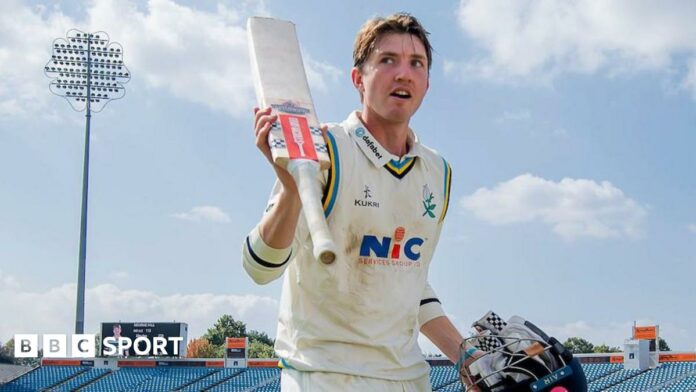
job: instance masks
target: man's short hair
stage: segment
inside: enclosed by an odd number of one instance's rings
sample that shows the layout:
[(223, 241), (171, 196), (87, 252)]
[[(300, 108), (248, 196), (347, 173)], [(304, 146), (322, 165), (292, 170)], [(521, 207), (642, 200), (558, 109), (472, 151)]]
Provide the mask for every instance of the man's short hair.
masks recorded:
[(379, 38), (386, 34), (393, 33), (410, 34), (420, 39), (424, 46), (426, 51), (428, 66), (429, 71), (432, 64), (432, 47), (428, 39), (429, 32), (425, 29), (415, 17), (407, 13), (397, 13), (384, 17), (377, 17), (370, 19), (362, 26), (357, 35), (355, 40), (353, 54), (354, 66), (361, 70), (363, 65), (375, 49), (375, 45)]

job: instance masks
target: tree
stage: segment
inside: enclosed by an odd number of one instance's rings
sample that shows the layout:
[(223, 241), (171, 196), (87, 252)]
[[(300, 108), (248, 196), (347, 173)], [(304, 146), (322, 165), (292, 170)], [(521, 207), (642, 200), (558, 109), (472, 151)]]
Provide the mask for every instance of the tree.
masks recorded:
[(224, 346), (226, 337), (243, 337), (247, 336), (246, 325), (244, 322), (235, 320), (231, 315), (222, 315), (211, 329), (210, 327), (203, 337), (213, 345), (216, 346)]
[(265, 332), (261, 332), (253, 330), (251, 330), (245, 335), (249, 338), (249, 342), (258, 342), (262, 343), (266, 345), (273, 346), (274, 344), (274, 340), (269, 337)]
[(225, 349), (225, 338), (230, 337), (237, 338), (244, 337), (248, 337), (248, 354), (250, 358), (272, 358), (275, 356), (273, 348), (274, 342), (266, 333), (253, 330), (247, 330), (247, 326), (244, 322), (235, 320), (231, 315), (223, 315), (217, 321), (212, 328), (209, 328), (202, 338), (206, 339), (214, 349), (214, 355), (210, 357), (224, 357)]
[(563, 345), (574, 354), (583, 353), (592, 353), (594, 348), (593, 344), (582, 338), (576, 337), (571, 337), (564, 342)]
[(38, 364), (43, 356), (43, 350), (41, 349), (38, 350), (37, 357), (33, 358), (14, 358), (14, 349), (15, 343), (12, 337), (0, 350), (0, 364), (4, 360), (9, 360), (10, 363), (17, 365), (30, 366), (34, 366)]
[(201, 337), (202, 338), (195, 339), (190, 342), (187, 347), (187, 357), (192, 358), (217, 358), (217, 347), (213, 345), (205, 338)]
[(13, 344), (13, 340), (9, 340), (4, 346), (1, 342), (0, 345), (0, 364), (4, 363), (9, 364), (11, 364), (13, 359), (13, 347), (9, 347), (9, 346), (12, 341)]
[(101, 342), (102, 344), (101, 334), (99, 331), (95, 336), (94, 348), (95, 350), (95, 357), (101, 357)]
[(659, 347), (659, 351), (671, 351), (671, 350), (669, 346), (665, 340), (662, 338), (660, 336), (658, 341)]
[(601, 345), (594, 346), (593, 351), (595, 353), (612, 353), (621, 352), (622, 350), (617, 347), (611, 347), (605, 344), (601, 344)]
[(274, 358), (275, 354), (274, 349), (272, 345), (266, 344), (260, 341), (252, 341), (249, 345), (248, 350), (248, 354), (249, 358)]

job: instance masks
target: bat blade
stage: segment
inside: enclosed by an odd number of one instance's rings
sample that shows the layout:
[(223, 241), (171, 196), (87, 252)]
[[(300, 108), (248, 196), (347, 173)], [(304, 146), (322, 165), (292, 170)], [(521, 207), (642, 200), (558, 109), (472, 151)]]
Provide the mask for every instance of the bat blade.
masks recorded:
[(290, 159), (311, 159), (319, 163), (320, 169), (329, 169), (330, 161), (326, 144), (323, 138), (308, 84), (294, 24), (288, 21), (261, 17), (251, 17), (248, 21), (252, 70), (259, 107), (271, 107), (280, 118), (269, 133), (269, 143), (274, 162), (285, 168)]
[(271, 107), (274, 114), (278, 115), (278, 120), (273, 125), (269, 133), (268, 140), (274, 162), (289, 171), (295, 179), (312, 240), (314, 257), (326, 264), (333, 263), (336, 257), (336, 247), (329, 230), (324, 214), (321, 201), (321, 187), (317, 177), (318, 171), (329, 168), (331, 164), (327, 146), (321, 131), (309, 89), (295, 28), (293, 22), (261, 17), (250, 17), (247, 24), (251, 65), (259, 108)]

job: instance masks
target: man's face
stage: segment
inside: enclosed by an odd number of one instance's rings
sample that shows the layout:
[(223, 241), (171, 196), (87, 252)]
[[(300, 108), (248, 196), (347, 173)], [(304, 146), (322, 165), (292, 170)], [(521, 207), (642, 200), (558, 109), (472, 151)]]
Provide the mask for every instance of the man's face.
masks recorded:
[(118, 337), (122, 336), (121, 335), (121, 326), (119, 325), (115, 325), (112, 330), (113, 332), (113, 336)]
[(427, 56), (425, 48), (420, 39), (410, 34), (390, 33), (378, 38), (373, 51), (363, 65), (361, 70), (354, 68), (352, 75), (354, 84), (363, 97), (363, 108), (370, 115), (375, 115), (383, 121), (390, 123), (407, 123), (419, 107), (429, 86)]

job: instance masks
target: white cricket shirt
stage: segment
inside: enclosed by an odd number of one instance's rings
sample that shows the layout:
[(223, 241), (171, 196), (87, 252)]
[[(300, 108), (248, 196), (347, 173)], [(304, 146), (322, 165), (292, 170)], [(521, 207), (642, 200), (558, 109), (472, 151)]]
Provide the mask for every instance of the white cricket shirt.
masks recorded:
[[(245, 269), (257, 282), (264, 283), (279, 277), (285, 272), (275, 349), (283, 365), (303, 371), (327, 371), (394, 380), (410, 380), (426, 375), (429, 369), (417, 343), (420, 326), (431, 319), (444, 314), (437, 298), (427, 281), (428, 270), (448, 207), (451, 170), (447, 162), (434, 151), (420, 144), (412, 131), (409, 137), (409, 152), (400, 159), (392, 155), (376, 141), (354, 112), (343, 123), (330, 125), (327, 139), (333, 166), (321, 179), (325, 189), (324, 208), (330, 229), (339, 250), (335, 264), (325, 265), (313, 258), (311, 241), (303, 217), (300, 218), (292, 247), (287, 249), (272, 249), (262, 241), (256, 227), (245, 240), (242, 260)], [(278, 189), (276, 185), (269, 201), (269, 210), (274, 203)]]

